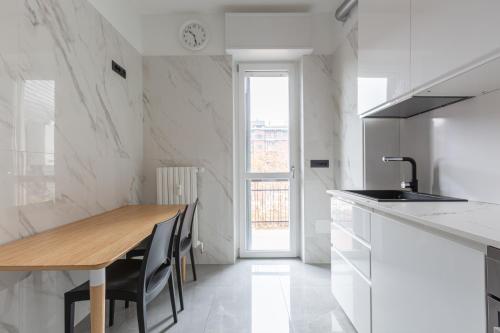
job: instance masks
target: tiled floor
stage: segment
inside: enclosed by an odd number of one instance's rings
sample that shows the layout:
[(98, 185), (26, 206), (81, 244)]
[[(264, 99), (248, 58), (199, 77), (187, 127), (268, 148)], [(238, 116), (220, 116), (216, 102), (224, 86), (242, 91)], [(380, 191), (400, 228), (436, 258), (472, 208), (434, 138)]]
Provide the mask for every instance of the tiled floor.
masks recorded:
[[(333, 333), (356, 333), (330, 292), (330, 274), (328, 266), (306, 265), (297, 260), (240, 260), (234, 265), (198, 265), (198, 282), (187, 282), (185, 286), (185, 310), (179, 313), (179, 322), (173, 325), (167, 290), (148, 306), (148, 326), (150, 332), (195, 333), (201, 332), (212, 333)], [(118, 301), (115, 324), (108, 332), (132, 333), (138, 332), (134, 304), (128, 309), (123, 309), (123, 303)], [(76, 333), (88, 332), (88, 322), (78, 325)]]

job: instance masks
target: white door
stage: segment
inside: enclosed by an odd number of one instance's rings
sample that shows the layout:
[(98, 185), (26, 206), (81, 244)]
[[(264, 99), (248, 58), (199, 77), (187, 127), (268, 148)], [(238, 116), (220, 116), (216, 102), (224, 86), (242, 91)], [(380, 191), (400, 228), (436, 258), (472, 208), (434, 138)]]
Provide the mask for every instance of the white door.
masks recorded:
[(297, 257), (297, 212), (298, 202), (296, 174), (295, 170), (298, 144), (297, 117), (297, 85), (295, 65), (291, 64), (239, 64), (239, 113), (238, 117), (239, 137), (239, 179), (240, 257)]

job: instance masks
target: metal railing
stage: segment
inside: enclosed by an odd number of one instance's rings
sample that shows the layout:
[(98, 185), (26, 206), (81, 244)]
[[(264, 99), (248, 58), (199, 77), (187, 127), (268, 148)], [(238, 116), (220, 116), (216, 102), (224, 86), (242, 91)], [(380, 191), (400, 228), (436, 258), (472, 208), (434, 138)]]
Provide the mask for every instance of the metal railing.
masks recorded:
[(289, 185), (288, 181), (275, 181), (271, 182), (267, 181), (254, 181), (251, 185), (251, 222), (253, 227), (259, 229), (279, 229), (288, 228), (289, 222)]

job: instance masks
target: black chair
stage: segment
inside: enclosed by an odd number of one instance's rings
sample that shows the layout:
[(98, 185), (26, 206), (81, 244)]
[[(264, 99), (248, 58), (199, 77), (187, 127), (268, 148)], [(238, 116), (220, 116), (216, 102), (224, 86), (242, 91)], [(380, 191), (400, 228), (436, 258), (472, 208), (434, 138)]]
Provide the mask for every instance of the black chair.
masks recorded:
[[(174, 252), (176, 275), (180, 305), (180, 310), (184, 310), (181, 269), (181, 257), (185, 256), (188, 251), (190, 252), (191, 265), (193, 273), (193, 278), (195, 282), (197, 280), (196, 271), (193, 248), (192, 245), (192, 231), (194, 219), (194, 215), (199, 202), (198, 198), (194, 203), (188, 205), (182, 214), (182, 216), (174, 243)], [(127, 258), (139, 257), (144, 255), (145, 251), (142, 245), (139, 245), (138, 247), (132, 250), (127, 253)], [(128, 302), (126, 302), (124, 307), (128, 307)]]
[[(174, 323), (177, 323), (177, 316), (171, 266), (173, 254), (174, 237), (177, 224), (180, 219), (178, 214), (174, 217), (155, 226), (146, 247), (143, 260), (129, 259), (119, 260), (106, 268), (106, 299), (110, 300), (110, 315), (109, 322), (111, 327), (114, 320), (114, 300), (132, 301), (137, 303), (137, 312), (139, 332), (143, 333), (147, 332), (146, 319), (146, 305), (159, 295), (168, 283)], [(89, 281), (65, 293), (65, 333), (74, 333), (74, 302), (90, 300)]]
[(178, 291), (180, 303), (180, 310), (184, 310), (183, 293), (182, 286), (183, 280), (181, 274), (181, 258), (185, 256), (189, 251), (194, 282), (197, 279), (193, 248), (192, 243), (192, 231), (195, 214), (199, 201), (197, 198), (196, 201), (188, 206), (184, 213), (184, 216), (179, 226), (179, 230), (176, 236), (174, 248), (174, 256), (176, 263), (175, 265), (177, 282), (178, 286)]

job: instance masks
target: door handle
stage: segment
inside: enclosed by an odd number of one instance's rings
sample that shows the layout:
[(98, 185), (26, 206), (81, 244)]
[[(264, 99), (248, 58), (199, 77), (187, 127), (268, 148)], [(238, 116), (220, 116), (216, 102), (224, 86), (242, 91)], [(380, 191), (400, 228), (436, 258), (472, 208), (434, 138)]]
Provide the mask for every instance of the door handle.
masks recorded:
[(295, 168), (296, 167), (292, 166), (290, 172), (291, 172), (291, 176), (293, 180), (295, 177)]

